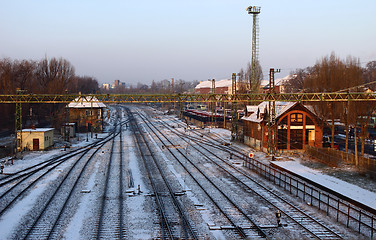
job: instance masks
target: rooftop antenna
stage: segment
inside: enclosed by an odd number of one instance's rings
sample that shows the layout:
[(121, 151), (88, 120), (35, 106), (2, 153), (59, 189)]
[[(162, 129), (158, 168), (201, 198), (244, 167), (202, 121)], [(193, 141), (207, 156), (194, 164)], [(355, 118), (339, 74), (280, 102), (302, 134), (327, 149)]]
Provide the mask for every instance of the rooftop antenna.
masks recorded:
[(260, 15), (261, 7), (254, 6), (250, 6), (246, 9), (248, 13), (248, 14), (252, 14), (253, 18), (252, 42), (252, 46), (251, 67), (251, 76), (249, 84), (249, 88), (252, 92), (252, 83), (255, 83), (257, 79), (258, 75), (258, 52), (259, 48), (258, 46), (259, 34), (258, 17), (259, 13)]

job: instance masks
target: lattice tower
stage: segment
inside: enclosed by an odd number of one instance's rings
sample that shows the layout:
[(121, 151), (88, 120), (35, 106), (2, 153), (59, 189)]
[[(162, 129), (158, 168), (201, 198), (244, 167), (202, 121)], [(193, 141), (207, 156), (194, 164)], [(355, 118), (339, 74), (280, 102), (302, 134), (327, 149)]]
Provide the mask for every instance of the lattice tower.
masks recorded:
[(259, 24), (258, 15), (260, 14), (261, 8), (261, 7), (254, 6), (250, 6), (247, 8), (248, 14), (252, 14), (253, 18), (252, 37), (252, 46), (251, 67), (251, 78), (249, 83), (249, 87), (251, 91), (252, 89), (252, 83), (255, 83), (259, 74), (258, 73), (258, 60), (259, 48), (258, 44), (259, 40)]

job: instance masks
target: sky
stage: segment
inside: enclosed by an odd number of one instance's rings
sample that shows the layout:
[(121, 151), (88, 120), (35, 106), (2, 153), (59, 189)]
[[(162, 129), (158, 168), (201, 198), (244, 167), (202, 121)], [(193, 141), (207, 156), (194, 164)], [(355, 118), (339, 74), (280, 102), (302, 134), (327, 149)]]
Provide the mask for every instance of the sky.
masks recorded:
[(116, 79), (131, 84), (143, 83), (150, 84), (153, 80), (157, 81), (173, 78), (187, 81), (231, 78), (231, 74), (245, 68), (251, 58), (252, 40), (252, 16), (245, 11), (248, 6), (260, 6), (259, 25), (260, 29), (259, 46), (259, 60), (266, 80), (270, 68), (281, 69), (277, 77), (284, 77), (297, 68), (312, 66), (318, 61), (333, 52), (342, 59), (350, 56), (358, 58), (363, 65), (370, 61), (376, 60), (376, 13), (376, 0), (353, 1), (347, 0), (264, 1), (226, 0), (193, 0), (185, 1), (162, 0), (158, 1), (146, 0), (133, 1), (117, 0), (11, 0), (0, 0), (0, 58), (39, 60), (43, 58), (63, 58), (69, 61), (75, 68), (77, 75), (94, 77), (101, 83), (111, 83)]

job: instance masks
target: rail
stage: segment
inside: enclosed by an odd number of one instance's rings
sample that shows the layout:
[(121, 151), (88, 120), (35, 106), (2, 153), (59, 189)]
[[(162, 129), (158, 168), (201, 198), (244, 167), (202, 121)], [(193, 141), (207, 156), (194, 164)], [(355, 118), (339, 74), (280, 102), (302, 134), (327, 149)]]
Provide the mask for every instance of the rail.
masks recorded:
[(323, 211), (329, 216), (333, 217), (339, 222), (344, 223), (347, 227), (351, 228), (364, 235), (373, 239), (376, 231), (375, 216), (376, 210), (340, 194), (332, 190), (313, 182), (308, 179), (301, 179), (294, 175), (290, 172), (286, 172), (263, 163), (255, 159), (244, 156), (243, 161), (243, 166), (248, 168), (256, 172), (261, 176), (279, 186), (290, 193), (300, 198), (309, 205), (314, 206)]
[[(166, 146), (168, 145), (175, 146), (170, 139), (166, 135), (162, 133), (160, 129), (151, 122), (145, 115), (139, 114), (139, 115), (143, 120), (151, 131), (159, 140), (169, 152), (191, 177), (196, 183), (203, 191), (206, 195), (231, 224), (237, 232), (242, 238), (246, 239), (247, 237), (243, 229), (236, 224), (232, 219), (220, 206), (218, 202), (198, 180), (194, 175), (192, 171), (187, 167), (171, 149)], [(267, 234), (245, 211), (245, 210), (236, 203), (217, 185), (212, 181), (204, 171), (195, 164), (178, 148), (174, 148), (186, 161), (190, 163), (192, 167), (204, 177), (210, 184), (212, 186), (222, 195), (222, 198), (227, 200), (234, 208), (238, 210), (241, 215), (242, 215), (251, 223), (254, 230), (260, 237), (264, 238), (269, 239)], [(163, 137), (168, 143), (162, 140)]]

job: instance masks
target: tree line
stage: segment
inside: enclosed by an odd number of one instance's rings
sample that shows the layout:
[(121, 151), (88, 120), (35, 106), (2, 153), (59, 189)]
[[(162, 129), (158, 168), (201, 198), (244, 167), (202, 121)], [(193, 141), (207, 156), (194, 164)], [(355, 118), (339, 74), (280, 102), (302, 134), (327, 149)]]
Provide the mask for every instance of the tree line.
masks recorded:
[(80, 92), (85, 93), (96, 93), (99, 89), (97, 80), (91, 77), (85, 76), (77, 76), (75, 73), (75, 69), (68, 60), (61, 58), (53, 58), (49, 59), (45, 58), (39, 61), (29, 60), (13, 60), (7, 58), (0, 60), (0, 94), (15, 94), (17, 88), (24, 90), (28, 93), (41, 94), (61, 94), (67, 91), (70, 93), (76, 93)]
[(153, 80), (150, 86), (146, 84), (141, 83), (137, 83), (136, 85), (125, 86), (121, 85), (114, 88), (108, 89), (101, 89), (102, 94), (103, 93), (126, 94), (173, 94), (192, 93), (195, 87), (199, 84), (199, 80), (190, 81), (186, 81), (181, 79), (172, 81), (166, 79), (158, 81)]
[[(285, 91), (291, 93), (328, 92), (355, 92), (376, 91), (376, 61), (368, 62), (365, 67), (362, 67), (359, 59), (350, 56), (345, 59), (341, 59), (333, 53), (324, 57), (313, 66), (295, 70), (290, 74), (294, 77), (284, 84)], [(368, 127), (373, 124), (375, 128), (374, 122), (370, 121), (375, 117), (376, 105), (374, 102), (363, 102), (349, 101), (347, 102), (320, 102), (310, 103), (313, 107), (316, 114), (325, 122), (331, 122), (330, 128), (331, 130), (331, 147), (334, 147), (335, 123), (339, 121), (344, 125), (346, 135), (345, 152), (349, 151), (348, 144), (350, 129), (354, 129), (354, 136), (355, 146), (359, 145), (357, 133), (359, 130), (361, 142), (361, 155), (364, 156), (364, 149), (365, 141), (368, 136)], [(354, 148), (355, 154), (357, 157), (357, 147)]]
[[(199, 81), (193, 81), (189, 82), (180, 79), (173, 81), (165, 79), (160, 81), (152, 81), (150, 86), (142, 83), (138, 83), (134, 86), (126, 87), (121, 85), (113, 89), (108, 90), (99, 88), (98, 82), (95, 78), (87, 76), (76, 76), (74, 67), (68, 60), (61, 58), (45, 58), (38, 61), (32, 60), (13, 60), (8, 58), (0, 59), (0, 94), (7, 94), (12, 95), (16, 94), (16, 89), (21, 89), (26, 94), (76, 94), (80, 93), (84, 94), (105, 93), (132, 94), (144, 94), (183, 93), (192, 91)], [(65, 118), (64, 104), (23, 104), (23, 127), (29, 127), (32, 125), (42, 126), (51, 125), (56, 128), (60, 128)], [(0, 130), (11, 130), (14, 128), (15, 104), (0, 104), (0, 111), (3, 113), (0, 119)]]
[[(26, 94), (55, 94), (76, 93), (80, 92), (85, 93), (95, 93), (99, 91), (98, 82), (95, 78), (86, 76), (76, 76), (75, 69), (68, 60), (61, 58), (41, 59), (40, 61), (28, 60), (12, 60), (8, 58), (0, 59), (0, 94), (16, 94), (16, 89), (21, 89)], [(22, 104), (23, 126), (28, 127), (35, 125), (43, 126), (50, 125), (54, 127), (60, 127), (63, 117), (65, 104)], [(2, 116), (0, 119), (0, 125), (2, 129), (11, 130), (14, 126), (15, 104), (1, 104), (0, 109)]]

